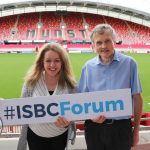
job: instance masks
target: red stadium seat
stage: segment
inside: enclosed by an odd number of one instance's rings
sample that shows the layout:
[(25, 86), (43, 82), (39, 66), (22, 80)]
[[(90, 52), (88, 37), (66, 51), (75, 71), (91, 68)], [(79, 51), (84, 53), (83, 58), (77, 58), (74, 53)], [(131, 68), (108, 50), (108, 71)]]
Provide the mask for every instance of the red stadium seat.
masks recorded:
[(82, 124), (76, 124), (76, 129), (78, 129), (82, 131), (84, 130), (84, 124), (80, 123)]
[[(141, 120), (141, 125), (148, 126), (150, 126), (150, 117), (150, 112), (146, 112), (148, 113), (144, 113), (142, 116), (142, 118), (146, 119), (146, 120), (142, 121)], [(148, 118), (149, 118), (149, 120), (147, 120)]]
[[(89, 26), (89, 27), (86, 34), (88, 35), (95, 25), (102, 23), (107, 23), (111, 25), (116, 30), (117, 36), (117, 41), (122, 40), (124, 45), (125, 44), (129, 46), (128, 47), (132, 45), (145, 45), (145, 43), (150, 43), (150, 28), (134, 23), (133, 23), (119, 19), (104, 16), (92, 14), (71, 12), (65, 15), (58, 14), (55, 12), (39, 12), (37, 13), (32, 13), (16, 15), (11, 16), (3, 17), (0, 18), (0, 41), (9, 40), (28, 40), (27, 37), (27, 31), (30, 30), (35, 30), (36, 32), (35, 36), (34, 37), (30, 36), (30, 40), (41, 40), (43, 39), (42, 34), (42, 30), (47, 29), (54, 33), (54, 30), (58, 30), (56, 29), (62, 30), (61, 25), (63, 22), (66, 26), (65, 30), (64, 28), (65, 33), (61, 39), (62, 40), (83, 40), (83, 38), (80, 32), (77, 32), (82, 29), (87, 30), (84, 28), (84, 24), (90, 25)], [(75, 35), (73, 38), (67, 37), (67, 30), (70, 29), (74, 31)], [(56, 39), (53, 34), (46, 39), (47, 40), (52, 40)], [(16, 33), (15, 34), (11, 34), (11, 29), (17, 29)], [(42, 25), (40, 29), (37, 28), (37, 23), (39, 23), (39, 21)], [(90, 39), (87, 36), (86, 39)]]

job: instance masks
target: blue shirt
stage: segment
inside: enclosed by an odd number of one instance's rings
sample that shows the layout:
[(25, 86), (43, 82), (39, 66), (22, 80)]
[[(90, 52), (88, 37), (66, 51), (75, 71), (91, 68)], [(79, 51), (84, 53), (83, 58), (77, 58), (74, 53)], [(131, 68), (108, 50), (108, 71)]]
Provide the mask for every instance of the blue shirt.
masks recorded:
[(99, 58), (99, 56), (96, 57), (90, 60), (83, 66), (81, 75), (78, 87), (79, 92), (89, 92), (98, 91), (111, 90), (120, 89), (131, 88), (131, 93), (132, 95), (143, 92), (142, 91), (140, 81), (138, 73), (137, 65), (134, 59), (129, 56), (119, 53), (115, 51), (115, 53), (111, 63), (109, 64), (103, 64)]

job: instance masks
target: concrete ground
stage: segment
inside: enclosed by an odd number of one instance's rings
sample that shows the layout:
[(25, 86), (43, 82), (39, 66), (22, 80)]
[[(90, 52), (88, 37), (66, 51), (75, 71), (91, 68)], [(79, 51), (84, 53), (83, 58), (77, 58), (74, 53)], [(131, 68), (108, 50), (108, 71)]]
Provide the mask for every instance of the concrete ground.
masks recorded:
[[(16, 150), (18, 141), (18, 137), (16, 137), (12, 135), (11, 139), (10, 136), (10, 135), (8, 136), (1, 136), (0, 141), (0, 150)], [(131, 150), (150, 150), (150, 130), (143, 130), (145, 131), (140, 131), (140, 141), (138, 145), (134, 148)], [(78, 132), (75, 144), (73, 145), (72, 146), (69, 142), (69, 146), (68, 150), (86, 150), (86, 146), (84, 138), (84, 133), (82, 132)]]

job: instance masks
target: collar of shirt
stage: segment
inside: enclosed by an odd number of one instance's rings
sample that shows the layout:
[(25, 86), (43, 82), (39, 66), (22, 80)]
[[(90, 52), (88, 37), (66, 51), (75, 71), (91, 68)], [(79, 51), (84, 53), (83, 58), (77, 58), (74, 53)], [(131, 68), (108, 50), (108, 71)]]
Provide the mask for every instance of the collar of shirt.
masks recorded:
[[(113, 57), (112, 62), (115, 61), (120, 61), (119, 55), (118, 52), (115, 51), (115, 53)], [(100, 64), (104, 65), (99, 57), (99, 54), (96, 58), (95, 64), (97, 65)]]

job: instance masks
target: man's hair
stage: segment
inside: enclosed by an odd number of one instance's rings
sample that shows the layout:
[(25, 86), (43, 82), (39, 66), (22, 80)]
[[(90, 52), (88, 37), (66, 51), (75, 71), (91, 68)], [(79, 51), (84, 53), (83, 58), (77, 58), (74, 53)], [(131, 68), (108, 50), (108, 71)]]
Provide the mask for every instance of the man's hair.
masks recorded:
[(108, 24), (99, 24), (95, 26), (91, 33), (90, 37), (92, 44), (94, 44), (94, 40), (93, 36), (96, 34), (102, 34), (107, 31), (109, 31), (113, 34), (112, 35), (114, 42), (116, 37), (116, 33), (114, 29), (115, 28), (113, 28)]

